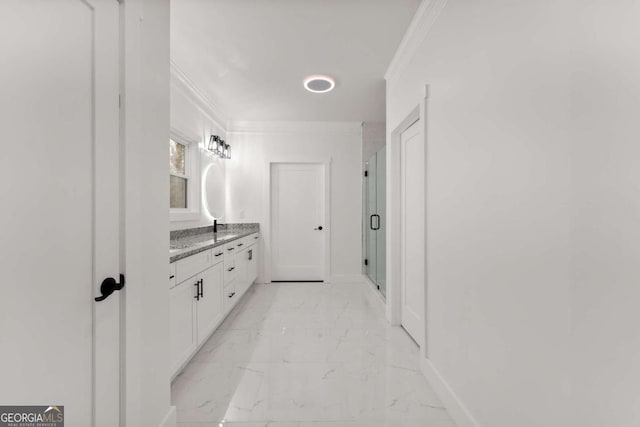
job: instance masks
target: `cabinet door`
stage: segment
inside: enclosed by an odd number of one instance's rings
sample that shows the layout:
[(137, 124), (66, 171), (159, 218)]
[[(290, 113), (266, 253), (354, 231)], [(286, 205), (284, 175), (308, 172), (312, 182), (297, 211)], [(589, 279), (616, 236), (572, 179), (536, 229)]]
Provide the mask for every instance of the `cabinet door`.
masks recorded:
[(191, 355), (195, 350), (197, 345), (196, 338), (196, 332), (194, 327), (196, 296), (197, 288), (195, 284), (198, 280), (194, 277), (170, 289), (170, 349), (172, 373), (176, 373), (181, 366)]
[(197, 333), (198, 345), (208, 338), (209, 335), (214, 329), (223, 316), (222, 292), (223, 288), (223, 263), (219, 263), (201, 273), (202, 284), (201, 285), (201, 296), (197, 304)]
[(238, 273), (236, 281), (236, 290), (239, 296), (241, 296), (245, 293), (249, 286), (248, 276), (249, 264), (249, 248), (237, 253), (237, 258), (236, 263), (238, 267)]
[(258, 246), (259, 245), (255, 244), (248, 249), (249, 256), (248, 254), (247, 282), (249, 287), (257, 279), (258, 273), (258, 257), (259, 253), (258, 250)]

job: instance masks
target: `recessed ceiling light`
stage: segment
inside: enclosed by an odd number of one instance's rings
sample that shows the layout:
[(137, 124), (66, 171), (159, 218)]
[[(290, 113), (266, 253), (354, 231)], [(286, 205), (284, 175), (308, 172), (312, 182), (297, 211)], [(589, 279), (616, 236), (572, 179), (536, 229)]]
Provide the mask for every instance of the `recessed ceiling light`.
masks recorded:
[(335, 86), (335, 81), (332, 77), (325, 75), (313, 75), (305, 78), (304, 81), (304, 86), (308, 91), (316, 93), (325, 93), (331, 91)]

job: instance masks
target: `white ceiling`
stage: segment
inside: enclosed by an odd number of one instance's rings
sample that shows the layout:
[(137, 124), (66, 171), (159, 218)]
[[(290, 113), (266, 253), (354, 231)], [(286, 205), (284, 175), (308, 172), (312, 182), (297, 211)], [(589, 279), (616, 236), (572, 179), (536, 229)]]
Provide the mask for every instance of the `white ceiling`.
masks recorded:
[[(208, 98), (212, 100), (231, 120), (256, 121), (364, 121), (381, 122), (385, 120), (385, 85), (383, 76), (419, 4), (419, 0), (171, 0), (171, 57), (174, 62)], [(302, 80), (309, 74), (328, 74), (336, 78), (336, 88), (329, 94), (312, 94), (303, 88)]]

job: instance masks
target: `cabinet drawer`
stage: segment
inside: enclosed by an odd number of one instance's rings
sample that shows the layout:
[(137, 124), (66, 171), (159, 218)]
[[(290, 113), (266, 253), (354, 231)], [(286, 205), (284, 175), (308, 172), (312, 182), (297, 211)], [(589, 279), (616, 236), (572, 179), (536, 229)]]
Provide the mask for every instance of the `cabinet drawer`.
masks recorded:
[(246, 248), (247, 244), (247, 239), (245, 236), (244, 238), (238, 239), (233, 242), (230, 243), (235, 244), (236, 249), (235, 251), (236, 253)]
[(237, 276), (238, 271), (238, 267), (236, 259), (236, 254), (231, 256), (227, 255), (224, 261), (224, 282), (225, 286), (232, 282)]
[(224, 312), (227, 313), (235, 304), (239, 297), (239, 296), (236, 292), (235, 282), (231, 282), (230, 284), (226, 285), (225, 284), (223, 296), (224, 304)]
[(216, 265), (217, 264), (224, 261), (225, 250), (223, 245), (222, 245), (212, 249), (212, 265)]
[(236, 249), (236, 245), (238, 241), (239, 240), (234, 240), (234, 241), (227, 243), (224, 245), (224, 249), (225, 257), (233, 256), (233, 255), (239, 251)]
[(247, 247), (256, 243), (260, 240), (260, 236), (259, 233), (255, 233), (246, 237), (247, 241)]
[(176, 264), (174, 263), (170, 263), (169, 266), (169, 278), (168, 276), (169, 282), (169, 288), (171, 288), (175, 286), (177, 282), (176, 281)]
[(212, 265), (212, 250), (207, 250), (177, 261), (176, 263), (176, 282), (179, 283), (204, 270)]

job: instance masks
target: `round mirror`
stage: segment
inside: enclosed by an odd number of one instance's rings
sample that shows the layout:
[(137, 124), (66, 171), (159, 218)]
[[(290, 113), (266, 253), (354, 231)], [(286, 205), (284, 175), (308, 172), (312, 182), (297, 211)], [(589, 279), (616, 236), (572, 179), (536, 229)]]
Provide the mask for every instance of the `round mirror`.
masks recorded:
[(205, 172), (204, 185), (204, 193), (205, 197), (204, 204), (209, 214), (214, 218), (221, 219), (225, 211), (225, 187), (224, 168), (214, 162), (208, 166)]

